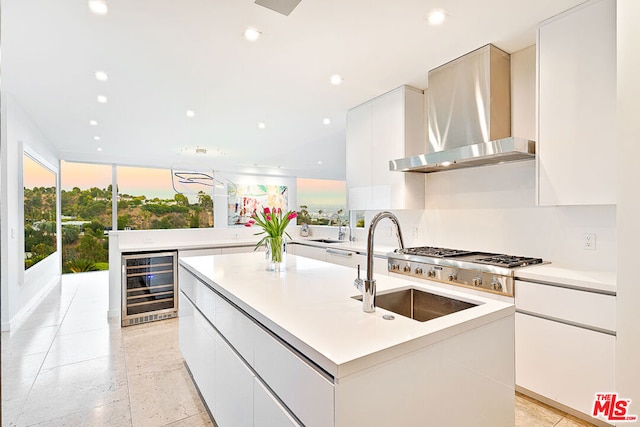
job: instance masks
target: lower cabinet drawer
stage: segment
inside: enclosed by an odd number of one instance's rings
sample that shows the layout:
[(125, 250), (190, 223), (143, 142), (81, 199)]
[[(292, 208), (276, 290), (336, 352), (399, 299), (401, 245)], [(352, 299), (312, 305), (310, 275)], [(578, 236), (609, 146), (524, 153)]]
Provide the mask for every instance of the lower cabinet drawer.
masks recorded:
[(269, 386), (293, 413), (307, 426), (332, 426), (334, 422), (334, 385), (323, 375), (265, 331), (261, 331), (255, 338), (254, 368), (257, 373)]
[(254, 378), (253, 388), (254, 412), (253, 427), (298, 427), (301, 425), (294, 420), (279, 402), (258, 379)]
[(527, 389), (586, 414), (590, 414), (596, 393), (615, 391), (614, 385), (615, 341), (614, 336), (556, 322), (516, 312), (515, 333), (516, 385)]
[(515, 302), (517, 311), (525, 311), (559, 319), (609, 331), (615, 331), (615, 296), (530, 282), (516, 280), (515, 287)]

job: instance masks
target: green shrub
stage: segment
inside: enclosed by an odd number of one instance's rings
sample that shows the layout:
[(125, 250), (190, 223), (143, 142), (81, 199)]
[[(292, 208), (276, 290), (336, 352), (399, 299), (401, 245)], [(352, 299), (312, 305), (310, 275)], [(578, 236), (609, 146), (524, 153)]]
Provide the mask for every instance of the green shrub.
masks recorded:
[(69, 260), (67, 264), (70, 270), (74, 273), (86, 272), (93, 271), (97, 271), (98, 269), (96, 265), (93, 261), (85, 259), (73, 259)]

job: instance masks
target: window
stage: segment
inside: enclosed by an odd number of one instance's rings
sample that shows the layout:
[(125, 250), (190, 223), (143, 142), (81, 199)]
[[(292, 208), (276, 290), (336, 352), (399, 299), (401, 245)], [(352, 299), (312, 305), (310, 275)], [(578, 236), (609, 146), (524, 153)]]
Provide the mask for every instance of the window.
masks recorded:
[(193, 190), (188, 194), (177, 193), (174, 187), (173, 174), (171, 169), (162, 169), (118, 166), (117, 171), (118, 192), (117, 217), (118, 230), (139, 229), (159, 229), (204, 228), (213, 227), (213, 209), (212, 186), (200, 183), (196, 183), (198, 190)]
[(112, 165), (103, 165), (67, 162), (63, 161), (61, 165), (61, 215), (62, 237), (62, 273), (91, 271), (108, 269), (108, 232), (112, 227)]
[(23, 159), (24, 221), (24, 236), (25, 252), (24, 267), (28, 269), (53, 253), (57, 251), (57, 239), (56, 232), (57, 226), (56, 213), (57, 197), (56, 173), (47, 168), (25, 153)]
[(297, 200), (299, 206), (297, 224), (300, 225), (305, 223), (311, 225), (347, 225), (349, 220), (346, 208), (346, 182), (338, 180), (307, 179), (299, 178), (297, 181)]

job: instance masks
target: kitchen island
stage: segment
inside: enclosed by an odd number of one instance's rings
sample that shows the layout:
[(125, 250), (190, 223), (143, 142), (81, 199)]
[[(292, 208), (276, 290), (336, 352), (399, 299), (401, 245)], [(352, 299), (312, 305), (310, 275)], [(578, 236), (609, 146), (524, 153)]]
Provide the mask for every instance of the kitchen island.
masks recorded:
[[(360, 293), (352, 286), (355, 276), (355, 269), (290, 255), (284, 272), (265, 272), (264, 253), (188, 257), (180, 259), (180, 348), (196, 384), (216, 421), (221, 427), (246, 425), (369, 426), (381, 425), (513, 426), (514, 420), (514, 305), (381, 275), (377, 277), (378, 295), (409, 287), (471, 303), (473, 307), (424, 322), (413, 320), (379, 308), (373, 313), (363, 313), (361, 302), (352, 298)], [(394, 320), (385, 320), (384, 315), (394, 315)]]

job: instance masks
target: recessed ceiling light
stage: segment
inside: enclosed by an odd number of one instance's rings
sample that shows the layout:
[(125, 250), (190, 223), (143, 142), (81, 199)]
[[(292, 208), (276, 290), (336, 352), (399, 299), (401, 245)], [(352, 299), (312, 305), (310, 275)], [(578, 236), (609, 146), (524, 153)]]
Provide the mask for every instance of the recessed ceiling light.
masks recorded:
[(104, 0), (88, 0), (88, 7), (91, 12), (98, 15), (106, 15), (108, 12), (108, 6), (106, 1)]
[(193, 117), (195, 116), (195, 112), (192, 110), (187, 110), (186, 112), (186, 116), (189, 117)]
[(328, 118), (324, 118), (323, 120), (323, 124), (326, 125), (327, 125), (331, 124), (331, 120)]
[(257, 124), (258, 128), (263, 129), (267, 128), (266, 127), (266, 124), (262, 122), (261, 122)]
[(446, 18), (446, 14), (443, 10), (439, 9), (435, 9), (430, 12), (427, 19), (430, 25), (438, 25), (442, 24), (445, 20)]
[(318, 166), (319, 165), (322, 165), (324, 163), (321, 161), (317, 161)]
[(98, 103), (107, 103), (107, 97), (103, 95), (98, 95), (97, 98), (96, 97)]
[(104, 81), (108, 80), (108, 76), (106, 72), (102, 71), (97, 71), (96, 70), (95, 75), (96, 80), (100, 81)]
[(247, 40), (253, 42), (259, 39), (262, 34), (261, 32), (254, 28), (249, 27), (248, 26), (243, 33), (243, 37)]
[(102, 150), (102, 148), (101, 147), (97, 147), (97, 151), (101, 152)]
[(98, 124), (99, 123), (95, 120), (91, 120), (90, 119), (89, 124), (93, 126), (97, 126)]
[(99, 136), (94, 136), (93, 139), (97, 141), (98, 141), (102, 138)]
[(335, 74), (331, 76), (330, 79), (331, 84), (336, 85), (338, 85), (342, 83), (343, 79), (340, 75)]

